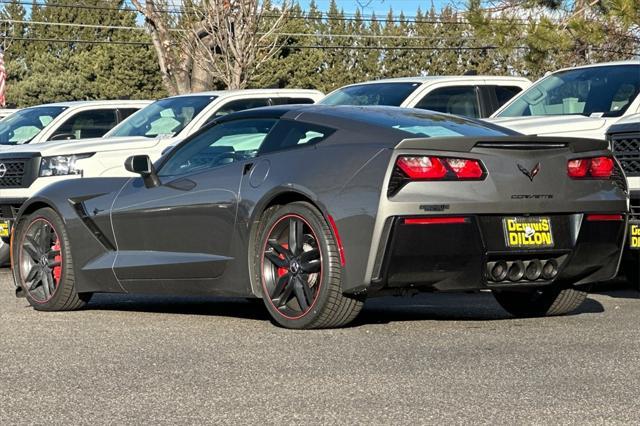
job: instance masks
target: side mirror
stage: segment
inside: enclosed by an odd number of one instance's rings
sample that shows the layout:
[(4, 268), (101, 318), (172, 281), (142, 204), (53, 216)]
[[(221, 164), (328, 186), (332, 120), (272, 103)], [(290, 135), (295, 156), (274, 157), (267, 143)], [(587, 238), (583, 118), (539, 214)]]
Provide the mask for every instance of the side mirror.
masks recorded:
[(71, 133), (61, 133), (53, 136), (49, 139), (50, 141), (59, 140), (69, 140), (76, 139), (76, 138), (75, 134)]
[(124, 164), (126, 170), (130, 172), (138, 174), (142, 177), (147, 188), (151, 188), (159, 186), (160, 182), (153, 164), (148, 155), (135, 155), (127, 158)]

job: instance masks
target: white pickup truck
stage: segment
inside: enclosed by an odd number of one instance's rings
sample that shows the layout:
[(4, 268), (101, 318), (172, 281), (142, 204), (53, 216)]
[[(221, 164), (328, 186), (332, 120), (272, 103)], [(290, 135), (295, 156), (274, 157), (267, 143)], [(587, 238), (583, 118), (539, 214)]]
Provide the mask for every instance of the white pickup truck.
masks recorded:
[(559, 70), (544, 77), (533, 84), (530, 88), (516, 96), (490, 117), (487, 121), (530, 135), (574, 137), (604, 139), (608, 128), (624, 117), (640, 112), (640, 60), (604, 63)]
[(514, 96), (531, 85), (529, 80), (521, 77), (499, 76), (465, 75), (461, 76), (424, 76), (388, 79), (372, 81), (345, 86), (332, 92), (318, 103), (326, 105), (381, 105), (423, 109), (475, 118), (488, 117), (501, 106)]
[(101, 137), (117, 125), (134, 113), (150, 104), (152, 101), (142, 100), (107, 100), (105, 101), (79, 101), (45, 104), (14, 111), (0, 122), (0, 149), (5, 149), (14, 145), (43, 143), (47, 141), (94, 138)]
[(161, 99), (147, 106), (113, 129), (102, 138), (77, 141), (57, 141), (34, 145), (18, 145), (0, 153), (0, 238), (0, 263), (8, 258), (8, 242), (11, 220), (24, 201), (46, 186), (61, 180), (88, 177), (121, 176), (134, 176), (125, 170), (124, 163), (129, 156), (141, 154), (149, 155), (154, 162), (169, 148), (195, 132), (207, 123), (222, 115), (241, 110), (270, 105), (312, 103), (324, 97), (321, 92), (313, 90), (283, 89), (258, 89), (252, 90), (202, 92)]

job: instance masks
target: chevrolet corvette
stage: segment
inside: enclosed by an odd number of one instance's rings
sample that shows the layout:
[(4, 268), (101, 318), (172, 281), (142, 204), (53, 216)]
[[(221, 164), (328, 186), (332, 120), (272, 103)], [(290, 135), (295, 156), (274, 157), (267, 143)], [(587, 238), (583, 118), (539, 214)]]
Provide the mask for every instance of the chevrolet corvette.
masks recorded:
[(627, 187), (623, 172), (604, 141), (523, 136), (492, 124), (428, 111), (387, 107), (336, 107), (317, 105), (290, 105), (242, 111), (219, 118), (172, 149), (154, 164), (146, 155), (131, 156), (125, 163), (130, 177), (65, 180), (46, 187), (22, 206), (12, 231), (12, 264), (17, 296), (24, 296), (35, 309), (51, 311), (81, 309), (94, 293), (143, 293), (261, 298), (275, 322), (290, 329), (340, 327), (355, 319), (367, 297), (420, 292), (490, 290), (501, 305), (514, 316), (560, 315), (576, 310), (584, 300), (588, 284), (615, 276), (620, 259), (627, 221)]

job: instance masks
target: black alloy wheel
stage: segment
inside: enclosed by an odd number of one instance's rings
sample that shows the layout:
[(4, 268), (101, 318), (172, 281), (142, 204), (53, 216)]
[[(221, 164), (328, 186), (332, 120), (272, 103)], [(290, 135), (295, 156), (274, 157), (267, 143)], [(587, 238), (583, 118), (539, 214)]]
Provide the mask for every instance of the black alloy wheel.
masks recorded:
[(269, 233), (263, 253), (262, 271), (264, 284), (268, 292), (268, 297), (274, 308), (284, 317), (291, 320), (299, 319), (308, 313), (315, 305), (322, 282), (322, 254), (318, 247), (318, 239), (310, 225), (302, 216), (290, 214), (282, 217), (273, 225)]
[(30, 297), (34, 302), (43, 304), (49, 302), (54, 296), (59, 287), (62, 271), (62, 253), (60, 247), (60, 238), (51, 223), (46, 218), (37, 218), (30, 223), (22, 238), (19, 265), (23, 289), (29, 293)]
[(19, 219), (14, 229), (12, 249), (12, 269), (18, 295), (23, 295), (35, 309), (46, 311), (64, 311), (78, 309), (86, 305), (91, 297), (91, 293), (78, 293), (75, 284), (75, 276), (69, 238), (62, 218), (52, 208), (43, 208), (36, 211), (27, 217)]
[(253, 254), (253, 270), (255, 282), (261, 285), (260, 295), (273, 320), (283, 327), (299, 329), (330, 328), (344, 326), (353, 320), (363, 307), (364, 297), (344, 294), (342, 290), (343, 270), (344, 266), (336, 236), (328, 222), (319, 210), (310, 203), (301, 201), (283, 205), (276, 205), (269, 208), (262, 214), (257, 231), (255, 250)]

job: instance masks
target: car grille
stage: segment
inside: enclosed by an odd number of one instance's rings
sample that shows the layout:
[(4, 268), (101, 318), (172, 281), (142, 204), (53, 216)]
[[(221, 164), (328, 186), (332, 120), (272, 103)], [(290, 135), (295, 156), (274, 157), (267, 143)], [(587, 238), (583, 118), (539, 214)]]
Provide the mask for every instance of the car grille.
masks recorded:
[(28, 159), (5, 160), (5, 161), (0, 160), (0, 173), (1, 175), (4, 168), (5, 173), (0, 179), (0, 187), (22, 187), (27, 163)]
[(640, 133), (623, 133), (619, 134), (611, 134), (611, 147), (614, 154), (622, 166), (623, 169), (627, 176), (640, 176)]
[(0, 188), (26, 188), (30, 186), (36, 178), (38, 173), (40, 158), (36, 156), (29, 158), (16, 158), (8, 153), (0, 157), (0, 184)]

